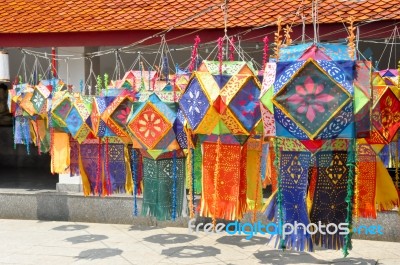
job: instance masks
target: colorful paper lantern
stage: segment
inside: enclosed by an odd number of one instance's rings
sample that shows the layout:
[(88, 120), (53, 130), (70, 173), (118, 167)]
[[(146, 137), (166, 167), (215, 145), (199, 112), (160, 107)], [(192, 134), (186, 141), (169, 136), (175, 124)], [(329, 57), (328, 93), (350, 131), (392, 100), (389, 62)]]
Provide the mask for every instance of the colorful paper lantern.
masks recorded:
[(130, 91), (126, 90), (121, 90), (121, 92), (107, 107), (101, 115), (101, 118), (104, 122), (113, 132), (117, 136), (126, 143), (130, 143), (130, 138), (128, 133), (125, 128), (127, 121), (129, 115), (131, 111), (132, 105), (135, 99), (135, 94)]
[(168, 104), (161, 101), (159, 97), (155, 94), (153, 94), (144, 102), (135, 103), (132, 112), (127, 121), (127, 128), (133, 141), (140, 144), (139, 148), (151, 150), (160, 150), (155, 152), (159, 154), (167, 150), (174, 150), (181, 149), (177, 141), (173, 126), (176, 119), (177, 107), (175, 103)]
[[(344, 61), (339, 65), (332, 61), (316, 61), (311, 58), (306, 61), (300, 61), (292, 63), (278, 63), (277, 68), (278, 73), (274, 85), (274, 95), (272, 99), (277, 130), (277, 136), (294, 137), (298, 139), (329, 139), (341, 136), (352, 137), (353, 133), (353, 97), (354, 89), (352, 84), (353, 80), (353, 73), (352, 71), (354, 63), (351, 61)], [(347, 127), (348, 131), (344, 131)]]
[(195, 134), (232, 134), (236, 136), (249, 136), (253, 129), (257, 126), (261, 119), (261, 115), (258, 98), (259, 98), (261, 85), (257, 77), (254, 72), (248, 64), (244, 62), (224, 62), (222, 68), (222, 74), (219, 73), (219, 62), (209, 61), (204, 61), (197, 71), (193, 73), (188, 86), (181, 98), (179, 102), (181, 108), (187, 119), (190, 126)]

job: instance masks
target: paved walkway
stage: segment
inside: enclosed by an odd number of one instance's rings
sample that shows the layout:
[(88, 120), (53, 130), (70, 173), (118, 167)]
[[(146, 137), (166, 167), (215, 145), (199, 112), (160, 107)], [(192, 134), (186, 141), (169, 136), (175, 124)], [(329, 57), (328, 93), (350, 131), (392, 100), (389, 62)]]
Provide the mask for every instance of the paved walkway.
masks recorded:
[(266, 245), (266, 237), (255, 237), (249, 241), (240, 236), (227, 236), (226, 234), (210, 235), (203, 233), (189, 235), (187, 229), (170, 227), (166, 228), (143, 228), (126, 225), (62, 222), (49, 222), (30, 220), (12, 220), (0, 219), (0, 264), (33, 264), (38, 265), (53, 264), (102, 264), (113, 265), (138, 264), (301, 264), (400, 264), (400, 243), (362, 240), (353, 240), (353, 249), (347, 258), (343, 258), (341, 251), (317, 250), (313, 253), (299, 253), (288, 251), (283, 252)]

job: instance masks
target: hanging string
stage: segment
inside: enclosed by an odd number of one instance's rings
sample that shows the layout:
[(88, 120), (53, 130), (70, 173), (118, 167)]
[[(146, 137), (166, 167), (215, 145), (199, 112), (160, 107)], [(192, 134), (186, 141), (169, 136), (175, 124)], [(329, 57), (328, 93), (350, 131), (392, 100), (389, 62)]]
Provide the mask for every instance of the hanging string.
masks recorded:
[[(69, 58), (65, 59), (67, 74), (66, 81), (67, 83), (67, 87), (69, 84)], [(72, 92), (71, 90), (70, 92)]]
[(173, 169), (172, 167), (173, 178), (172, 197), (172, 220), (175, 221), (177, 216), (177, 159), (176, 150), (173, 150)]
[(119, 60), (119, 61), (120, 68), (121, 66), (124, 74), (126, 71), (126, 69), (121, 56), (120, 51), (121, 50), (117, 49), (117, 56)]
[[(396, 46), (394, 44), (396, 41), (397, 37), (399, 37), (400, 35), (398, 31), (397, 24), (394, 28), (393, 33), (393, 38), (391, 42), (391, 46), (388, 62), (387, 69), (389, 69), (389, 67), (392, 55), (393, 47), (395, 47), (395, 52), (396, 50)], [(395, 61), (396, 59), (396, 53), (395, 55)], [(390, 38), (389, 41), (391, 40)]]
[(223, 9), (224, 17), (224, 34), (223, 41), (227, 40), (226, 45), (226, 49), (225, 47), (226, 55), (226, 60), (229, 60), (229, 53), (228, 55), (229, 47), (228, 49), (229, 43), (229, 38), (227, 34), (227, 30), (228, 14), (228, 0), (225, 0), (223, 5), (221, 7), (222, 11)]
[(190, 73), (193, 72), (194, 67), (195, 67), (197, 55), (198, 55), (198, 47), (201, 40), (200, 39), (198, 35), (197, 35), (195, 39), (195, 42), (193, 46), (191, 57), (191, 60), (188, 69)]
[[(359, 27), (357, 25), (356, 30), (356, 51), (359, 51), (359, 47), (360, 35)], [(360, 53), (356, 53), (356, 58), (354, 59), (358, 60), (360, 59), (359, 56)]]
[(112, 78), (114, 81), (115, 79), (119, 80), (121, 79), (120, 66), (120, 62), (118, 54), (118, 50), (115, 50), (114, 52), (115, 62), (115, 66)]
[(238, 42), (238, 47), (237, 45), (238, 49), (238, 53), (239, 59), (243, 60), (243, 53), (242, 55), (243, 51), (243, 48), (241, 46), (241, 38), (242, 40), (241, 36), (237, 36)]
[[(87, 58), (90, 62), (90, 68), (88, 77), (85, 83), (85, 88), (88, 87), (87, 94), (85, 90), (85, 94), (88, 95), (95, 95), (96, 92), (92, 82), (94, 81), (92, 79), (96, 80), (97, 78), (93, 70), (93, 63), (92, 58)], [(90, 81), (90, 85), (88, 88), (89, 83)]]
[(169, 80), (169, 66), (168, 57), (166, 54), (163, 59), (163, 63), (162, 67), (164, 76), (167, 84), (168, 84)]
[(37, 83), (37, 70), (38, 58), (35, 56), (34, 62), (28, 83), (34, 85), (38, 84)]
[(262, 70), (265, 71), (266, 64), (268, 60), (269, 43), (269, 40), (267, 36), (265, 36), (263, 40), (264, 45), (263, 52), (263, 59)]
[(305, 35), (306, 27), (306, 20), (304, 15), (301, 15), (302, 23), (302, 30), (301, 43), (305, 43), (305, 37), (306, 33)]
[[(388, 38), (385, 46), (383, 50), (379, 59), (376, 64), (376, 67), (378, 67), (383, 56), (389, 43), (389, 42), (394, 43), (395, 41), (395, 31), (394, 29), (391, 33), (390, 37)], [(390, 62), (391, 56), (391, 52), (389, 58), (388, 62)], [(388, 68), (390, 66), (387, 66), (387, 70)], [(393, 42), (392, 40), (393, 37)]]
[[(26, 61), (26, 57), (24, 53), (23, 61), (24, 75), (24, 83), (26, 83), (28, 79), (27, 76), (27, 70)], [(22, 81), (21, 83), (23, 83)]]
[(140, 79), (140, 85), (139, 90), (143, 90), (146, 88), (142, 85), (144, 84), (143, 71), (143, 66), (141, 62), (139, 62)]
[(148, 69), (148, 89), (149, 91), (152, 90), (151, 81), (151, 73), (152, 69), (151, 65)]
[(223, 57), (223, 39), (221, 36), (218, 40), (218, 52), (219, 68), (219, 72), (221, 76), (222, 74)]
[(230, 39), (230, 43), (229, 41), (230, 45), (229, 50), (230, 54), (229, 55), (229, 59), (230, 61), (234, 61), (234, 51), (235, 53), (234, 39), (232, 36)]
[(52, 69), (52, 76), (55, 78), (57, 78), (57, 66), (56, 55), (56, 51), (54, 47), (52, 47), (52, 59), (51, 63)]
[(314, 33), (314, 44), (317, 44), (319, 41), (319, 36), (318, 15), (318, 0), (312, 0), (312, 18)]
[(134, 201), (134, 205), (133, 212), (134, 216), (138, 216), (137, 197), (137, 189), (138, 185), (137, 180), (137, 164), (136, 151), (133, 147), (131, 150), (131, 166), (132, 174), (134, 189), (133, 193)]

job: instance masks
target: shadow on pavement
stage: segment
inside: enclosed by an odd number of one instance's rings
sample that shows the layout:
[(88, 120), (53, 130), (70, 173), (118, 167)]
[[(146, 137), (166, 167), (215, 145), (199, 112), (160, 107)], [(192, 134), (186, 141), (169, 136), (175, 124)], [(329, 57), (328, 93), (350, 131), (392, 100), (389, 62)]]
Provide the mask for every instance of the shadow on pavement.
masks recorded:
[(134, 226), (131, 226), (128, 231), (148, 231), (156, 229), (159, 229), (159, 227), (155, 226), (150, 226), (146, 225), (142, 226), (137, 226), (138, 225)]
[(98, 249), (91, 249), (80, 252), (80, 254), (75, 258), (80, 259), (87, 259), (91, 260), (98, 259), (104, 259), (110, 257), (116, 256), (122, 254), (123, 251), (121, 249), (115, 248), (116, 249), (110, 248), (102, 248)]
[(156, 235), (153, 235), (145, 238), (142, 240), (152, 243), (157, 243), (161, 245), (173, 244), (186, 243), (194, 240), (198, 238), (197, 237), (192, 235), (172, 234), (160, 234)]
[(246, 239), (246, 236), (224, 236), (217, 239), (216, 242), (221, 243), (219, 244), (224, 244), (237, 246), (242, 248), (255, 245), (264, 245), (268, 243), (268, 238), (260, 237), (252, 237), (251, 240)]
[(216, 255), (221, 253), (222, 252), (218, 249), (213, 247), (203, 246), (183, 246), (179, 247), (173, 247), (168, 249), (162, 250), (161, 254), (169, 257), (180, 258), (192, 258), (209, 257), (216, 256)]
[(53, 230), (62, 231), (73, 231), (82, 230), (90, 227), (86, 225), (63, 225), (58, 227), (53, 228)]
[(72, 237), (65, 239), (67, 241), (73, 243), (71, 244), (76, 244), (92, 242), (108, 239), (108, 237), (104, 235), (83, 235), (79, 236)]
[(371, 265), (375, 265), (376, 261), (371, 259), (355, 258), (342, 258), (331, 260), (327, 260), (319, 259), (310, 255), (306, 252), (300, 252), (276, 250), (267, 250), (263, 251), (259, 251), (253, 255), (262, 263), (270, 263), (278, 265), (291, 264), (335, 264), (340, 263), (344, 264)]

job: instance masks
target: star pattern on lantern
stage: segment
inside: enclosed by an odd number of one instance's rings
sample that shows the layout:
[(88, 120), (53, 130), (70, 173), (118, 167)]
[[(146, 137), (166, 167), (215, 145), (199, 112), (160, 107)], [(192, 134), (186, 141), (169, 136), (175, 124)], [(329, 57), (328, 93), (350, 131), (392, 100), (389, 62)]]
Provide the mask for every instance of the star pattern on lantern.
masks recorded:
[(193, 74), (186, 89), (179, 102), (181, 108), (195, 134), (215, 134), (219, 135), (224, 134), (231, 134), (248, 136), (261, 120), (261, 113), (259, 101), (261, 86), (260, 82), (249, 65), (243, 62), (223, 62), (222, 74), (219, 73), (219, 62), (204, 61), (200, 67)]

